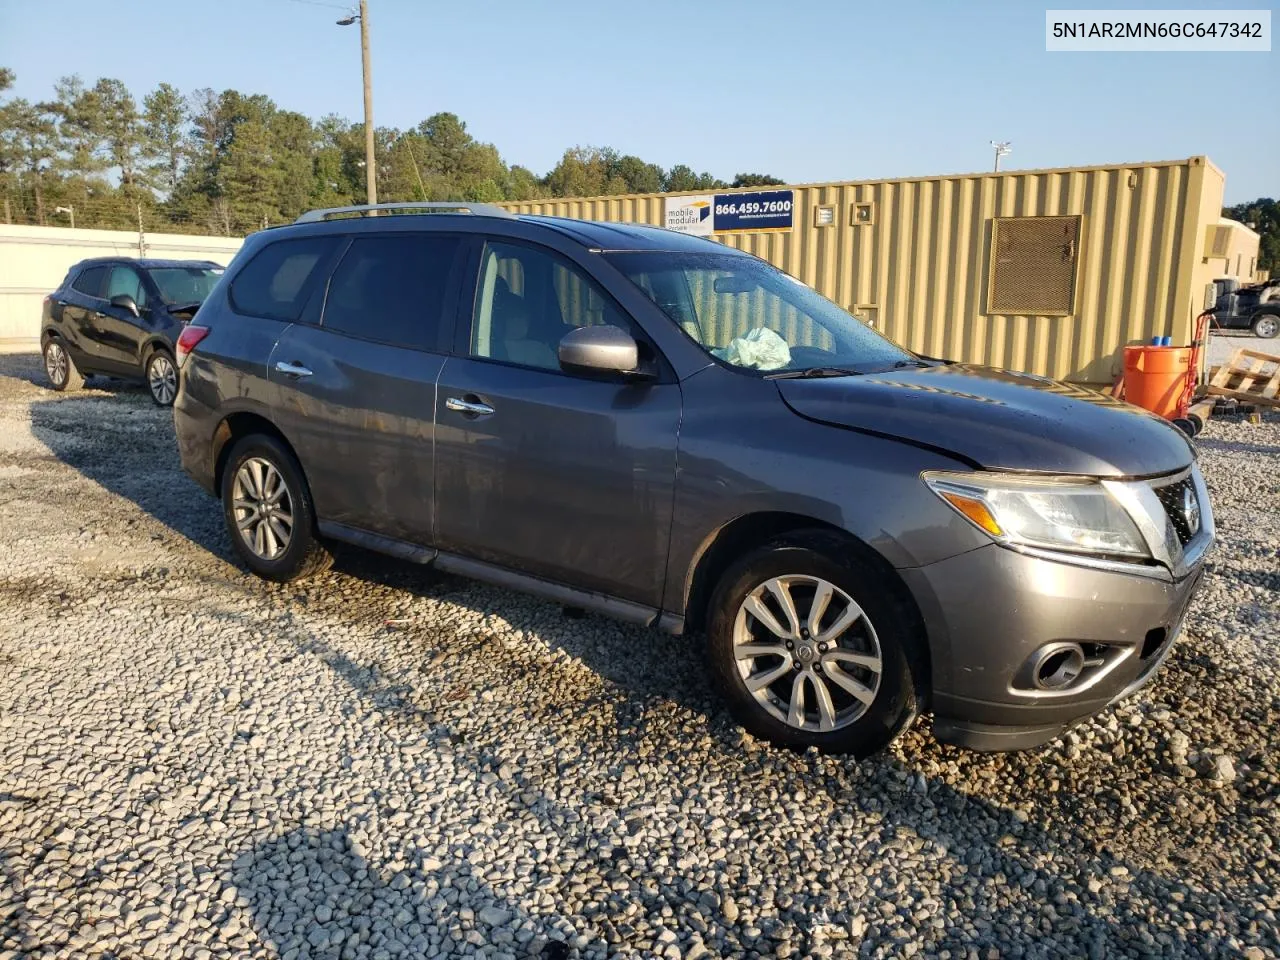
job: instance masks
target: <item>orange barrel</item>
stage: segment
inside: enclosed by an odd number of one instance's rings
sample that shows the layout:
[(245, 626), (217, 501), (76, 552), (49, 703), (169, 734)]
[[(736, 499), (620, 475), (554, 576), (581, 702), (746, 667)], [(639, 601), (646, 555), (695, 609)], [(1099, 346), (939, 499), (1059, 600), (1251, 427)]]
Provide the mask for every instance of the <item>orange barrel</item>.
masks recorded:
[(1180, 399), (1183, 393), (1190, 364), (1192, 349), (1188, 347), (1167, 347), (1136, 345), (1124, 347), (1124, 376), (1125, 400), (1168, 419), (1176, 416)]

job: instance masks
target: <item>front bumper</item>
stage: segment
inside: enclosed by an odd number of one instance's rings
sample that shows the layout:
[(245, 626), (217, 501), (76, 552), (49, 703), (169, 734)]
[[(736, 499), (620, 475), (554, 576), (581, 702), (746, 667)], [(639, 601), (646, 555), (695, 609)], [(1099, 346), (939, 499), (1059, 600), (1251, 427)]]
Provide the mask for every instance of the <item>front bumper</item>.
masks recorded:
[[(993, 544), (928, 566), (900, 571), (919, 604), (928, 631), (932, 667), (934, 734), (939, 740), (979, 750), (1014, 750), (1038, 746), (1057, 737), (1070, 726), (1136, 691), (1152, 677), (1175, 641), (1200, 578), (1203, 548), (1182, 577), (1165, 579), (1032, 556)], [(1099, 654), (1095, 664), (1062, 689), (1040, 690), (1028, 681), (1028, 664), (1046, 643), (1077, 643)]]

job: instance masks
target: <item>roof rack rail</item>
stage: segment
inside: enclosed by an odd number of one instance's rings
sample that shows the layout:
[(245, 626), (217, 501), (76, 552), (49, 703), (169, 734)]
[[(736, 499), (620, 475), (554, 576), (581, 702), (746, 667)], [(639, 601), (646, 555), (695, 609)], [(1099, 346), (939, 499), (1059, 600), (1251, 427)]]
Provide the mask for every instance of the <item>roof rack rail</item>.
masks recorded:
[(298, 224), (323, 221), (335, 215), (354, 214), (362, 216), (372, 212), (384, 210), (419, 210), (441, 212), (457, 212), (480, 216), (512, 218), (512, 214), (495, 205), (487, 203), (462, 202), (401, 202), (357, 205), (313, 210), (304, 213), (293, 222)]

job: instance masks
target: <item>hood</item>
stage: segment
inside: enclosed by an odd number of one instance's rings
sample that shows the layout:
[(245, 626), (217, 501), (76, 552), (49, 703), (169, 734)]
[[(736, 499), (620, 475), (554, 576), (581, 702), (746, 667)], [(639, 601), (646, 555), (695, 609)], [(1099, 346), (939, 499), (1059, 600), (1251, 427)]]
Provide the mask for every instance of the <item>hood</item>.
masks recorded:
[(1025, 374), (977, 366), (958, 364), (925, 368), (909, 368), (868, 375), (774, 381), (790, 409), (811, 420), (898, 438), (939, 448), (989, 469), (1116, 477), (1157, 475), (1187, 467), (1195, 456), (1189, 442), (1177, 428), (1144, 410), (1082, 388)]

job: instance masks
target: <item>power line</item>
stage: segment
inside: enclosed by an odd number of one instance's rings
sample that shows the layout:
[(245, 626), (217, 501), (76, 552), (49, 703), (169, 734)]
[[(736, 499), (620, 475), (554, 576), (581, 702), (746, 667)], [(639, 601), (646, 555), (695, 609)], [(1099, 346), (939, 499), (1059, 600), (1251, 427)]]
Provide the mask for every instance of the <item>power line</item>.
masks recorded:
[(349, 5), (329, 3), (322, 0), (289, 0), (293, 2), (313, 6), (322, 7), (346, 11), (350, 9)]

